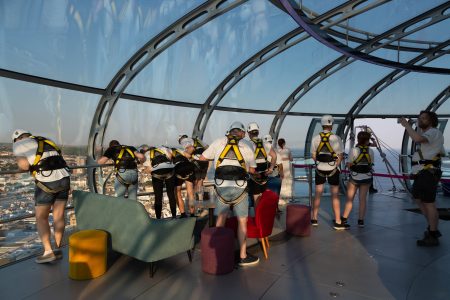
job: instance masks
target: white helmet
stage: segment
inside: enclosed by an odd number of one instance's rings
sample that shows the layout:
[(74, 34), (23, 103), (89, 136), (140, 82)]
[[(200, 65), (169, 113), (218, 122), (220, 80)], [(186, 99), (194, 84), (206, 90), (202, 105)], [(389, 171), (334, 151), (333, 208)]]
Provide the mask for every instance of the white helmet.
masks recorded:
[(22, 135), (24, 134), (28, 134), (32, 135), (31, 134), (28, 130), (20, 129), (16, 129), (12, 134), (12, 139), (14, 143), (14, 140), (18, 138)]
[(247, 128), (247, 132), (256, 131), (254, 130), (259, 131), (259, 127), (257, 123), (256, 122), (252, 122), (250, 123), (249, 123)]
[(234, 129), (238, 129), (245, 132), (245, 126), (243, 125), (244, 124), (238, 121), (236, 121), (232, 123), (229, 128), (228, 131), (229, 132)]
[(321, 119), (321, 125), (324, 126), (332, 126), (334, 122), (334, 120), (332, 116), (330, 115), (324, 115)]
[(263, 138), (264, 143), (265, 142), (269, 142), (272, 143), (273, 142), (273, 138), (269, 135), (265, 135)]
[(184, 138), (182, 139), (181, 140), (180, 145), (185, 149), (186, 149), (190, 146), (194, 146), (194, 140), (191, 138)]

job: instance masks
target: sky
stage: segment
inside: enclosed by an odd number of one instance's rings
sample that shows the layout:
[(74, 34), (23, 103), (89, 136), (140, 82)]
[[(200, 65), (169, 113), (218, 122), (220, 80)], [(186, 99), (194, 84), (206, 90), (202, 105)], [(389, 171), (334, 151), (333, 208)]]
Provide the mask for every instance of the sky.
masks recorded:
[[(129, 1), (23, 0), (0, 0), (0, 68), (104, 89), (123, 64), (143, 45), (167, 26), (200, 4), (201, 0)], [(126, 89), (126, 93), (202, 104), (224, 78), (244, 61), (273, 41), (298, 27), (290, 17), (265, 0), (252, 0), (209, 22), (180, 40), (158, 56), (137, 75)], [(64, 145), (83, 145), (87, 143), (92, 121), (100, 96), (24, 82), (0, 77), (0, 142), (9, 142), (11, 133), (16, 128), (28, 129), (34, 133), (47, 136)], [(319, 69), (341, 55), (310, 38), (276, 56), (240, 80), (225, 96), (219, 105), (237, 108), (277, 110), (296, 88)], [(106, 131), (105, 143), (113, 137), (127, 144), (175, 144), (179, 134), (191, 134), (199, 109), (142, 103), (122, 99), (116, 104)], [(345, 113), (375, 83), (393, 70), (361, 62), (354, 62), (318, 84), (296, 103), (292, 112)], [(381, 92), (362, 112), (378, 114), (414, 114), (428, 105), (449, 83), (449, 76), (426, 74), (408, 74)], [(443, 2), (437, 0), (415, 1), (412, 6), (408, 0), (396, 0), (349, 20), (348, 25), (378, 34)], [(260, 123), (262, 135), (269, 131), (274, 116), (224, 112), (214, 112), (206, 128), (205, 139), (208, 143), (224, 134), (229, 124), (238, 119), (246, 124), (253, 121)], [(302, 148), (311, 117), (287, 117), (280, 133), (292, 147)], [(450, 37), (448, 20), (414, 34), (410, 38), (442, 42)], [(395, 147), (403, 130), (395, 126), (395, 120), (370, 120), (387, 142)], [(334, 0), (312, 1), (303, 0), (302, 4), (318, 13), (322, 13), (343, 2)], [(380, 49), (372, 54), (389, 59), (407, 61), (417, 54)], [(432, 61), (429, 66), (450, 67), (449, 55)], [(450, 107), (444, 104), (437, 113), (450, 113)]]

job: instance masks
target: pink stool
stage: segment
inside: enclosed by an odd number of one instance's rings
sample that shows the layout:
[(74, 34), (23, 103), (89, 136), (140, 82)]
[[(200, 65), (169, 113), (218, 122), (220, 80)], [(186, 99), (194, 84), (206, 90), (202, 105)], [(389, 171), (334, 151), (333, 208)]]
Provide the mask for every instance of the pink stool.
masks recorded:
[(201, 232), (201, 238), (202, 270), (206, 273), (217, 275), (231, 273), (234, 268), (234, 244), (235, 246), (234, 234), (231, 229), (223, 227), (213, 227), (209, 228), (206, 228)]
[(288, 204), (286, 211), (286, 232), (292, 235), (299, 236), (309, 236), (311, 231), (311, 216), (310, 207), (308, 206), (297, 204)]

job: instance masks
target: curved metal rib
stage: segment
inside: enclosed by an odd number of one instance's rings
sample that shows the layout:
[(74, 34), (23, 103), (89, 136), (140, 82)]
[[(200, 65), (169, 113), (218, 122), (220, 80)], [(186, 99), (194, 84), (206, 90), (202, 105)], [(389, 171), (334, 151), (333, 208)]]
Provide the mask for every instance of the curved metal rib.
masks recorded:
[[(127, 62), (114, 77), (107, 87), (105, 93), (100, 100), (95, 113), (91, 127), (88, 145), (88, 161), (95, 160), (95, 148), (102, 145), (106, 128), (110, 117), (117, 101), (127, 86), (136, 75), (156, 57), (169, 47), (186, 35), (192, 32), (211, 20), (228, 11), (248, 1), (246, 0), (210, 0), (196, 8), (170, 25), (153, 38), (131, 57)], [(94, 180), (95, 170), (88, 173), (88, 179), (91, 190), (96, 190)]]
[(442, 104), (450, 98), (450, 85), (449, 85), (437, 96), (433, 100), (427, 107), (425, 110), (436, 112)]
[[(389, 44), (417, 31), (421, 30), (436, 23), (444, 20), (448, 17), (442, 14), (450, 6), (450, 2), (448, 2), (411, 19), (391, 29), (370, 40), (366, 43), (356, 48), (358, 51), (362, 51), (369, 53), (381, 48), (385, 44)], [(307, 79), (300, 85), (291, 94), (280, 107), (277, 116), (275, 117), (271, 126), (270, 133), (272, 136), (277, 137), (287, 112), (289, 112), (301, 98), (315, 86), (328, 77), (356, 60), (350, 57), (343, 55), (327, 65)], [(404, 29), (416, 24), (421, 24), (408, 32), (404, 32)], [(428, 20), (428, 22), (423, 23), (424, 20)], [(407, 64), (411, 64), (409, 61)]]
[[(198, 115), (194, 126), (193, 135), (202, 138), (212, 112), (216, 109), (218, 104), (232, 87), (233, 87), (243, 78), (255, 69), (282, 52), (291, 47), (309, 38), (309, 35), (304, 34), (304, 29), (298, 28), (286, 34), (262, 49), (244, 62), (228, 75), (214, 90), (209, 96), (203, 105)], [(341, 13), (341, 17), (326, 24), (321, 28), (327, 28), (339, 23), (348, 18), (362, 13), (375, 7), (387, 1), (385, 0), (380, 0), (364, 7), (360, 9), (356, 9), (352, 11), (348, 10), (367, 0), (350, 1), (331, 10), (314, 19), (313, 22), (318, 24)]]
[[(311, 21), (303, 12), (294, 10), (288, 0), (280, 0), (283, 5), (286, 9), (291, 17), (307, 32), (318, 41), (332, 49), (344, 54), (345, 56), (381, 66), (397, 69), (436, 74), (450, 74), (450, 69), (420, 66), (415, 66), (376, 57), (349, 47), (341, 43), (333, 38)], [(447, 9), (449, 4), (448, 2), (440, 6), (446, 6)], [(410, 25), (404, 27), (405, 31)], [(446, 9), (442, 9), (442, 14), (443, 14)]]
[[(347, 136), (349, 129), (349, 125), (351, 121), (372, 99), (382, 91), (402, 77), (410, 73), (410, 71), (400, 70), (395, 70), (387, 75), (382, 79), (375, 84), (369, 89), (359, 98), (348, 112), (344, 123), (346, 127), (344, 134), (344, 136)], [(450, 39), (424, 53), (409, 61), (408, 63), (411, 64), (419, 63), (420, 65), (426, 64), (442, 56), (450, 53), (450, 49), (442, 50), (450, 45)]]

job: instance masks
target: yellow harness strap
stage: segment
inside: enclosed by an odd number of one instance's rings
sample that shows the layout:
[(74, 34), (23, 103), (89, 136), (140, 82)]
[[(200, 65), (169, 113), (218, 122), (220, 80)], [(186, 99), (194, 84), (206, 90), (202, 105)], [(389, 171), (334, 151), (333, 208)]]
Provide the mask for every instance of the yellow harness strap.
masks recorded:
[(201, 144), (198, 138), (193, 138), (194, 142), (194, 145), (193, 146), (195, 149), (200, 148), (205, 148), (204, 145)]
[(126, 146), (121, 146), (121, 149), (117, 158), (115, 162), (115, 166), (116, 170), (118, 169), (117, 167), (121, 160), (125, 152), (125, 151), (129, 153), (132, 158), (135, 159), (135, 155), (131, 149)]
[(255, 158), (258, 158), (258, 155), (261, 153), (263, 155), (264, 159), (267, 159), (267, 154), (265, 150), (261, 139), (257, 138), (252, 139), (256, 146), (255, 153)]
[(229, 151), (233, 151), (238, 161), (242, 168), (246, 169), (246, 165), (238, 146), (238, 142), (239, 140), (235, 137), (231, 135), (226, 136), (228, 139), (227, 144), (219, 156), (219, 157), (216, 164), (216, 168), (218, 168), (221, 163), (222, 163)]
[(149, 150), (150, 151), (149, 155), (151, 160), (156, 156), (155, 153), (157, 152), (161, 154), (159, 155), (166, 155), (165, 152), (157, 148), (154, 148), (154, 147)]
[(337, 157), (336, 153), (334, 151), (329, 142), (329, 139), (332, 134), (332, 132), (324, 133), (325, 132), (320, 132), (321, 141), (316, 151), (316, 154), (319, 154), (323, 147), (325, 146), (330, 154), (334, 157)]
[[(44, 152), (44, 148), (45, 144), (47, 144), (60, 154), (61, 154), (61, 150), (59, 149), (55, 143), (50, 140), (43, 137), (37, 136), (30, 136), (30, 137), (38, 142), (38, 148), (36, 153), (34, 163), (33, 161), (32, 167), (36, 166), (39, 162), (41, 159)], [(31, 176), (35, 177), (37, 171), (33, 171)]]
[(353, 164), (358, 164), (364, 157), (369, 165), (370, 164), (372, 163), (371, 158), (368, 151), (368, 146), (358, 146), (359, 150), (360, 148), (360, 153), (357, 158), (353, 161)]

